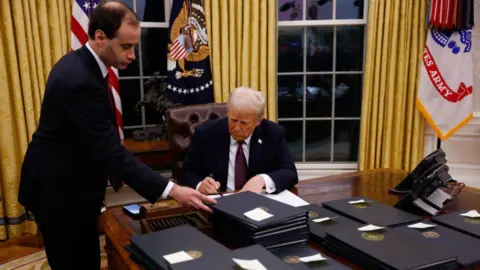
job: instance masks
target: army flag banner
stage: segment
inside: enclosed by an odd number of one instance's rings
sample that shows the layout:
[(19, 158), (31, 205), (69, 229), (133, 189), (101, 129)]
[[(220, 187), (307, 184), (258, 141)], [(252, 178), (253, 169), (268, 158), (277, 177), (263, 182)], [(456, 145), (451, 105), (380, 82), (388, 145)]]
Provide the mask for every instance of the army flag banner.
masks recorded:
[(431, 126), (436, 132), (438, 137), (443, 140), (447, 139), (472, 118), (473, 114), (473, 92), (472, 48), (471, 29), (467, 30), (445, 32), (437, 29), (431, 28), (428, 32), (427, 38), (422, 57), (420, 81), (417, 97), (417, 105)]
[(173, 0), (170, 19), (168, 53), (167, 61), (168, 87), (168, 99), (174, 103), (180, 103), (185, 105), (209, 103), (213, 102), (213, 85), (210, 64), (207, 29), (206, 28), (206, 20), (202, 0)]

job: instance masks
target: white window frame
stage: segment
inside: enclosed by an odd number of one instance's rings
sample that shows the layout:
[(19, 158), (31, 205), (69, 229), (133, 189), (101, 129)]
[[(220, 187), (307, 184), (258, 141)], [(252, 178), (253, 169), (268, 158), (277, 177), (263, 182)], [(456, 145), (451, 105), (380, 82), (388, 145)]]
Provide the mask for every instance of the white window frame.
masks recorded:
[[(145, 76), (143, 73), (143, 61), (142, 42), (141, 38), (137, 46), (138, 46), (138, 55), (137, 55), (139, 63), (139, 76), (120, 76), (118, 80), (139, 80), (140, 86), (140, 100), (143, 100), (145, 92), (144, 86), (144, 82), (153, 76)], [(147, 22), (141, 21), (140, 23), (141, 29), (146, 28), (158, 28), (169, 29), (169, 21), (171, 10), (171, 5), (173, 0), (164, 0), (165, 22)], [(146, 118), (145, 107), (141, 106), (141, 121), (142, 121), (140, 125), (132, 125), (124, 126), (125, 130), (137, 129), (141, 129), (151, 127), (155, 127), (155, 124), (146, 124)], [(137, 14), (137, 0), (132, 0), (133, 9)], [(165, 54), (165, 62), (167, 56)]]
[[(306, 52), (307, 46), (304, 46), (303, 72), (277, 72), (276, 76), (281, 75), (320, 75), (325, 74), (332, 75), (332, 87), (335, 88), (335, 74), (364, 74), (364, 68), (360, 71), (336, 71), (336, 38), (337, 40), (336, 29), (337, 26), (364, 26), (363, 68), (365, 63), (368, 10), (369, 0), (364, 0), (363, 19), (335, 19), (336, 13), (336, 4), (337, 0), (332, 0), (333, 7), (332, 14), (332, 19), (328, 20), (306, 20), (307, 16), (307, 0), (302, 0), (303, 4), (302, 13), (302, 20), (290, 21), (279, 21), (277, 15), (277, 31), (282, 27), (304, 27), (303, 44), (306, 44), (306, 36), (307, 27), (312, 26), (330, 26), (334, 27), (333, 50), (334, 48), (333, 59), (333, 65), (332, 72), (305, 72), (306, 68)], [(295, 163), (300, 179), (304, 176), (316, 176), (355, 171), (358, 170), (358, 162), (333, 162), (334, 143), (332, 141), (331, 146), (331, 162), (310, 162), (304, 161)], [(303, 117), (293, 118), (278, 118), (279, 121), (300, 121), (304, 122), (307, 120), (332, 120), (331, 137), (333, 141), (335, 119), (342, 120), (360, 120), (360, 117), (323, 117), (319, 118), (311, 117), (305, 117), (305, 109), (306, 91), (304, 91), (303, 102), (304, 102), (303, 111)], [(303, 144), (302, 149), (302, 161), (305, 157), (306, 137), (306, 124), (302, 124), (302, 140)], [(306, 76), (304, 76), (304, 81), (303, 85), (306, 86)], [(332, 104), (332, 110), (335, 110), (334, 104)], [(277, 96), (278, 94), (278, 84), (277, 86)]]

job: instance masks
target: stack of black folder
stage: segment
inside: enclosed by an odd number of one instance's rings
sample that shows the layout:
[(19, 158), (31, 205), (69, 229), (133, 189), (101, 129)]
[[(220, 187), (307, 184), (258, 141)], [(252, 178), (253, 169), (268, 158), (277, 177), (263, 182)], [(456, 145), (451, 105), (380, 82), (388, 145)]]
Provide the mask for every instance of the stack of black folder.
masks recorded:
[[(217, 198), (217, 203), (211, 207), (214, 212), (212, 219), (214, 235), (220, 239), (236, 246), (240, 247), (259, 244), (268, 249), (294, 244), (305, 243), (308, 239), (309, 234), (308, 213), (305, 209), (298, 208), (270, 199), (258, 194), (250, 192), (242, 192), (233, 195)], [(245, 213), (259, 208), (272, 216), (268, 218), (258, 221), (252, 219), (246, 216)]]
[(446, 226), (477, 238), (480, 238), (480, 217), (473, 218), (460, 215), (468, 211), (460, 211), (456, 212), (433, 217), (432, 220), (437, 223)]
[(234, 250), (221, 256), (206, 256), (197, 260), (178, 263), (171, 266), (171, 270), (188, 270), (192, 269), (211, 270), (240, 269), (244, 269), (237, 266), (237, 265), (233, 259), (248, 260), (258, 260), (265, 269), (284, 270), (289, 270), (293, 269), (289, 265), (273, 255), (273, 254), (260, 245), (254, 245)]
[(293, 269), (300, 270), (318, 269), (339, 270), (345, 270), (350, 268), (327, 256), (321, 254), (322, 257), (326, 259), (322, 261), (308, 262), (303, 262), (299, 260), (299, 258), (306, 257), (314, 255), (319, 254), (319, 252), (306, 244), (300, 244), (298, 245), (289, 246), (271, 250), (272, 253), (290, 265)]
[(378, 231), (368, 232), (359, 231), (357, 227), (345, 228), (340, 231), (326, 232), (325, 246), (334, 252), (365, 269), (456, 269), (457, 265), (455, 261), (456, 257), (433, 245), (424, 241), (420, 241), (415, 237), (387, 228)]
[[(391, 206), (385, 205), (366, 197), (352, 197), (352, 198), (330, 201), (321, 203), (323, 207), (348, 217), (362, 223), (386, 227), (392, 227), (404, 225), (418, 222), (422, 220), (422, 218), (412, 214), (395, 208)], [(365, 203), (352, 204), (349, 202), (358, 201), (363, 200), (367, 202)]]
[[(345, 226), (354, 226), (361, 227), (361, 223), (349, 218), (343, 216), (337, 213), (331, 211), (324, 208), (319, 205), (313, 204), (309, 204), (311, 205), (301, 206), (301, 208), (307, 210), (309, 216), (310, 238), (313, 241), (319, 244), (321, 244), (324, 240), (326, 232), (334, 230), (341, 230)], [(320, 222), (316, 222), (314, 221), (323, 218), (328, 218), (330, 219)]]
[[(480, 239), (475, 238), (473, 237), (437, 224), (435, 227), (422, 229), (410, 228), (407, 226), (394, 228), (393, 230), (403, 233), (415, 238), (417, 240), (427, 242), (447, 252), (452, 255), (457, 257), (457, 262), (460, 267), (470, 267), (480, 263), (480, 253), (478, 248), (471, 248), (474, 247), (480, 247)], [(423, 223), (432, 224), (429, 222), (425, 222)]]
[(212, 239), (198, 230), (189, 225), (182, 225), (180, 226), (141, 235), (131, 236), (131, 244), (125, 247), (131, 254), (132, 259), (146, 268), (150, 270), (156, 270), (160, 269), (165, 270), (170, 269), (171, 265), (163, 256), (184, 251), (191, 257), (195, 259), (206, 257), (221, 257), (230, 252), (230, 250)]

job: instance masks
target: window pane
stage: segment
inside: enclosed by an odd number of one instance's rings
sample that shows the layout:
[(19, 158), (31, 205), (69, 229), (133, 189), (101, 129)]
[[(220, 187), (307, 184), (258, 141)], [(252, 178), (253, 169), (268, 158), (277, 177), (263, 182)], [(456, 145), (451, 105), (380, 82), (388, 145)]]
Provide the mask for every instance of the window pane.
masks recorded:
[(278, 20), (281, 21), (285, 21), (302, 20), (303, 12), (302, 13), (303, 4), (303, 0), (278, 0), (278, 9), (279, 7)]
[(307, 78), (306, 108), (306, 113), (307, 117), (332, 117), (332, 75), (308, 75)]
[(304, 27), (281, 27), (279, 29), (278, 54), (279, 52), (278, 61), (278, 72), (299, 72), (303, 71), (303, 37)]
[(333, 27), (307, 27), (307, 71), (333, 71)]
[(134, 47), (135, 55), (136, 57), (134, 61), (129, 64), (126, 69), (122, 70), (118, 70), (119, 72), (119, 77), (134, 76), (139, 76), (140, 65), (139, 62), (139, 57), (138, 46), (136, 46)]
[(359, 137), (360, 131), (360, 120), (335, 120), (334, 141), (334, 161), (347, 161), (356, 162), (358, 159)]
[(285, 75), (281, 76), (278, 76), (278, 118), (288, 118), (303, 117), (303, 75), (288, 76), (290, 75)]
[(336, 76), (335, 101), (335, 117), (361, 117), (362, 86), (362, 74), (345, 74)]
[(307, 5), (307, 20), (321, 20), (332, 19), (333, 9), (333, 5), (332, 0), (308, 0)]
[[(154, 98), (155, 102), (149, 104), (145, 106), (145, 110), (146, 124), (149, 125), (155, 124), (159, 124), (163, 123), (163, 113), (161, 114), (155, 110), (157, 105), (156, 103), (157, 99), (158, 98)], [(155, 88), (150, 87), (147, 83), (150, 79), (151, 78), (144, 78), (143, 80), (145, 96), (149, 95), (153, 95), (156, 93)], [(166, 88), (167, 81), (166, 76), (163, 80), (160, 76), (155, 84), (155, 85), (159, 85), (156, 87), (161, 87), (164, 83)]]
[(363, 15), (364, 1), (362, 0), (336, 0), (336, 19), (363, 19)]
[(302, 126), (303, 122), (301, 121), (279, 121), (279, 124), (285, 128), (285, 134), (288, 147), (291, 154), (294, 160), (294, 161), (301, 162), (302, 160), (302, 155), (303, 143), (302, 134), (303, 130)]
[(133, 9), (133, 0), (121, 0), (119, 1), (124, 3), (132, 9)]
[(305, 161), (330, 161), (331, 151), (331, 121), (306, 121), (306, 134)]
[(141, 125), (142, 123), (141, 115), (141, 111), (136, 112), (135, 107), (136, 103), (140, 100), (140, 82), (139, 78), (134, 80), (119, 80), (120, 86), (120, 93), (122, 104), (123, 118), (124, 126)]
[(164, 0), (136, 0), (137, 10), (136, 8), (137, 14), (137, 15), (140, 21), (151, 22), (165, 22), (165, 11)]
[(142, 28), (142, 54), (143, 76), (151, 76), (155, 72), (159, 71), (161, 75), (166, 75), (167, 54), (168, 34), (168, 28)]
[(337, 48), (336, 65), (336, 71), (363, 71), (364, 37), (364, 26), (349, 26), (347, 27), (337, 27)]
[(133, 138), (133, 132), (137, 129), (131, 129), (125, 128), (124, 131), (124, 137), (127, 138)]

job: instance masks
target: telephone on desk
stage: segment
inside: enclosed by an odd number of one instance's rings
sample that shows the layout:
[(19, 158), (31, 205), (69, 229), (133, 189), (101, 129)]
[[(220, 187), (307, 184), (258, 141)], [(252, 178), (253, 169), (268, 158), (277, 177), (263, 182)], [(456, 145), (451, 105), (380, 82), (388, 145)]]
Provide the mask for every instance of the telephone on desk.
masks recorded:
[(446, 156), (442, 149), (437, 149), (424, 158), (408, 176), (399, 184), (394, 188), (388, 191), (398, 194), (406, 194), (395, 206), (396, 208), (408, 211), (418, 208), (426, 212), (431, 215), (436, 215), (443, 210), (444, 204), (453, 199), (461, 190), (465, 185), (462, 183), (457, 183), (448, 172), (450, 168), (445, 164), (447, 163)]

